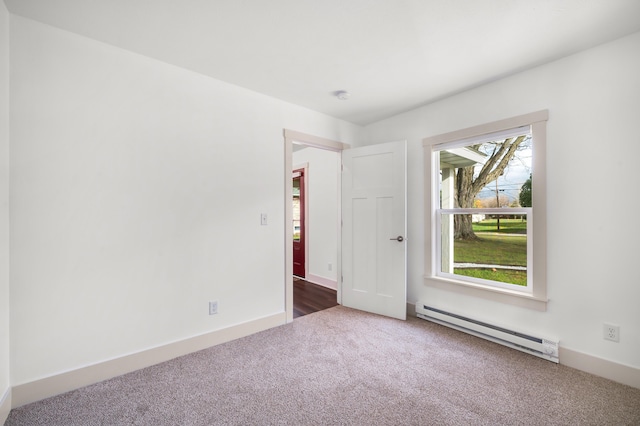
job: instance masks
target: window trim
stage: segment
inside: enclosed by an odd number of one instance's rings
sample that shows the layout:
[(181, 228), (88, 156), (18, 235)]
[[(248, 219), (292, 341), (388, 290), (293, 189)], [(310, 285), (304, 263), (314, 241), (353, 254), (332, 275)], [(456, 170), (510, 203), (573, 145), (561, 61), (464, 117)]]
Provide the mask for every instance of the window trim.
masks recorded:
[[(428, 286), (524, 307), (545, 312), (547, 305), (546, 243), (547, 227), (546, 215), (547, 209), (546, 198), (546, 124), (548, 120), (548, 110), (539, 111), (434, 136), (423, 139), (425, 208), (425, 267), (424, 283)], [(439, 207), (437, 181), (434, 177), (440, 166), (436, 162), (438, 156), (433, 154), (433, 147), (443, 144), (483, 137), (490, 134), (511, 130), (525, 126), (531, 126), (531, 133), (533, 140), (533, 153), (532, 174), (536, 177), (532, 195), (532, 204), (536, 207), (531, 216), (535, 225), (533, 243), (533, 276), (531, 292), (526, 292), (437, 276), (436, 272), (437, 258), (437, 211)]]

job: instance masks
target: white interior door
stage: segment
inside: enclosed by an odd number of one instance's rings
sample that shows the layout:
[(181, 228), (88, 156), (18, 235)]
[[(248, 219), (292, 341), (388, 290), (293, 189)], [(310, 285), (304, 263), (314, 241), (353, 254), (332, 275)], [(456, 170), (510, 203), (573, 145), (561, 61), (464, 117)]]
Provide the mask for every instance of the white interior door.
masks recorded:
[(344, 150), (342, 154), (343, 161), (342, 184), (342, 268), (341, 299), (344, 306), (406, 320), (406, 141), (401, 141)]

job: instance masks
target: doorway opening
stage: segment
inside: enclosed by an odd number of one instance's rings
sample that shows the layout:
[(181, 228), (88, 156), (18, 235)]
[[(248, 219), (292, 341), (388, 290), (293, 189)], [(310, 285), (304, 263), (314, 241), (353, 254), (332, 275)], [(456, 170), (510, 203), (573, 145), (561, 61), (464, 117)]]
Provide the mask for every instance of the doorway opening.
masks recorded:
[[(294, 270), (294, 236), (296, 224), (294, 222), (294, 170), (303, 169), (303, 180), (306, 190), (318, 171), (312, 164), (305, 168), (299, 163), (307, 163), (297, 156), (294, 164), (294, 152), (308, 148), (315, 148), (307, 152), (322, 152), (333, 151), (337, 168), (333, 177), (336, 182), (334, 189), (335, 193), (332, 201), (336, 206), (333, 213), (313, 212), (314, 206), (328, 204), (318, 201), (304, 211), (304, 224), (299, 225), (305, 228), (300, 238), (304, 238), (305, 264), (304, 280), (296, 279), (296, 293), (300, 294), (300, 287), (308, 292), (307, 299), (317, 291), (334, 290), (336, 303), (340, 303), (340, 288), (337, 277), (340, 277), (341, 238), (339, 230), (340, 216), (340, 174), (339, 170), (340, 152), (349, 146), (341, 143), (284, 129), (285, 153), (285, 245), (285, 309), (287, 323), (294, 320), (294, 275), (299, 276)], [(314, 244), (324, 239), (330, 232), (317, 227), (322, 220), (329, 220), (331, 231), (335, 236), (335, 240), (331, 244), (331, 258), (320, 253)], [(303, 193), (306, 206), (309, 206), (309, 195), (317, 192), (313, 188)], [(306, 300), (307, 305), (318, 305), (314, 300)], [(318, 178), (314, 182), (325, 182), (324, 178)], [(334, 276), (333, 280), (326, 278), (327, 275)], [(304, 301), (303, 295), (298, 300)], [(318, 190), (318, 195), (323, 191)]]

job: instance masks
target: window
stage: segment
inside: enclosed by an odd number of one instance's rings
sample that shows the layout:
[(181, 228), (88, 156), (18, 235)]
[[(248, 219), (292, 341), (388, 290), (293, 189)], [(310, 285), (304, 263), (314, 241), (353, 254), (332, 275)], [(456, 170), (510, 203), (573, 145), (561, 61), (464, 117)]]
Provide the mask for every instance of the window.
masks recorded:
[(427, 227), (432, 249), (426, 280), (441, 287), (454, 285), (468, 292), (544, 310), (546, 306), (546, 196), (545, 157), (547, 111), (539, 112), (425, 139), (425, 165), (430, 164), (430, 184), (426, 196), (430, 200), (431, 222)]

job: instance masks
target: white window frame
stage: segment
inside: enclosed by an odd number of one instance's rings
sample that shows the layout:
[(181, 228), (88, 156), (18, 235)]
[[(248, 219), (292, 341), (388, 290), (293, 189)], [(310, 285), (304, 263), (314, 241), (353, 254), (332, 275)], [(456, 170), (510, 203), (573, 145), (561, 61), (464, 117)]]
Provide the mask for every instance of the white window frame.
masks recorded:
[[(425, 162), (425, 239), (428, 249), (425, 258), (425, 285), (542, 311), (546, 310), (547, 302), (546, 261), (546, 125), (548, 118), (548, 110), (535, 112), (423, 139), (423, 147)], [(533, 155), (532, 172), (534, 183), (532, 190), (532, 209), (523, 209), (526, 213), (529, 221), (527, 233), (527, 252), (528, 285), (526, 289), (507, 284), (501, 285), (491, 281), (464, 278), (459, 275), (441, 273), (440, 221), (439, 184), (440, 167), (438, 154), (444, 144), (448, 147), (469, 145), (474, 140), (483, 140), (500, 132), (506, 134), (523, 127), (531, 129)], [(452, 209), (456, 213), (462, 213), (463, 209)], [(509, 209), (508, 212), (517, 214), (516, 209)], [(503, 213), (508, 213), (503, 209), (496, 209)]]

